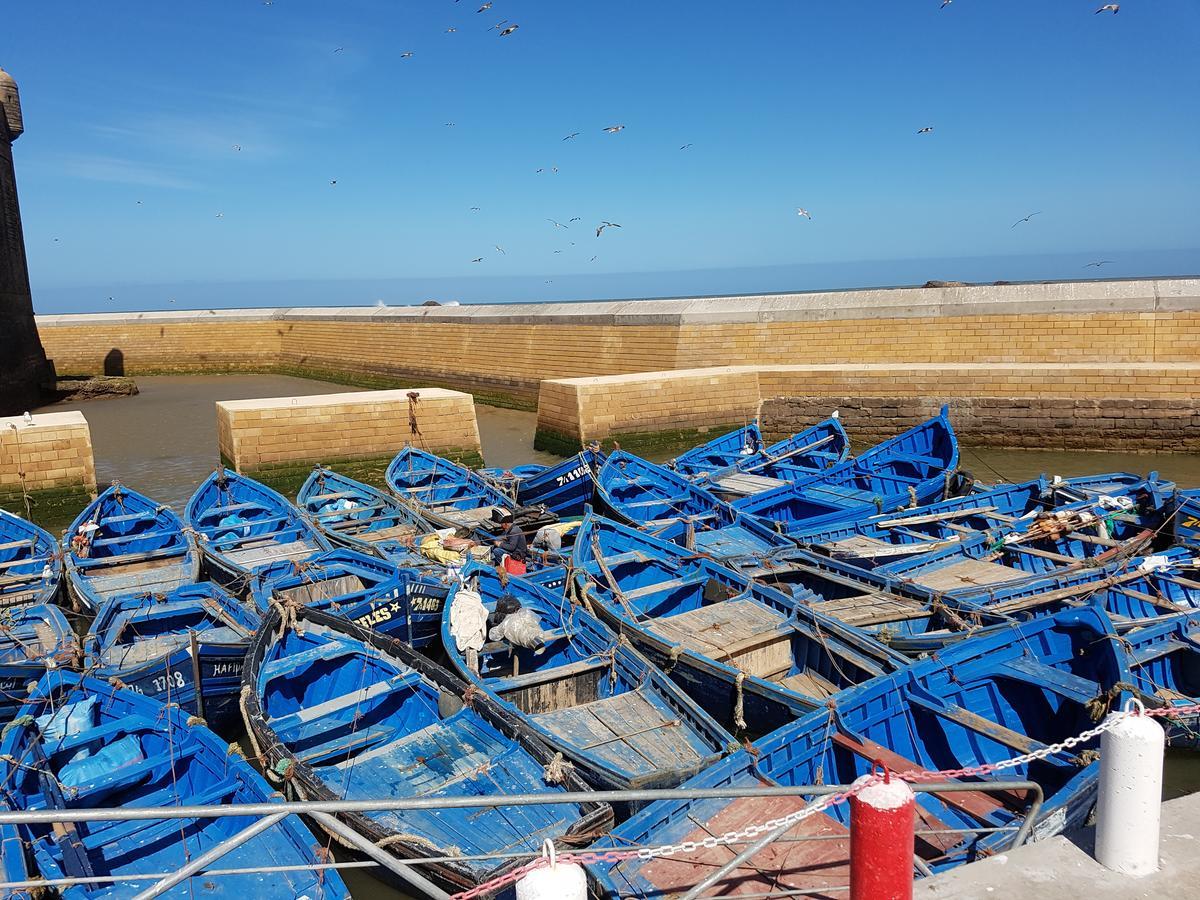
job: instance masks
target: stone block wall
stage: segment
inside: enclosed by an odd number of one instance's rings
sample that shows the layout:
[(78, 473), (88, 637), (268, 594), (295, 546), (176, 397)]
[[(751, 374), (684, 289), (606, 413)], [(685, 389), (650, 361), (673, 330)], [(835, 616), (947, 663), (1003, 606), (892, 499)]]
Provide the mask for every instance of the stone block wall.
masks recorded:
[(81, 412), (73, 411), (57, 413), (35, 413), (32, 424), (26, 424), (23, 416), (0, 418), (0, 495), (8, 496), (18, 494), (24, 489), (30, 492), (70, 490), (94, 492), (96, 488), (95, 468), (89, 426)]
[(406, 391), (375, 391), (296, 397), (217, 402), (218, 442), (223, 459), (239, 472), (253, 472), (268, 467), (393, 456), (406, 442), (434, 452), (459, 451), (480, 452), (479, 436), (473, 401), (469, 394), (433, 388), (417, 390), (418, 400), (411, 409), (420, 433), (414, 436), (410, 424), (410, 400)]

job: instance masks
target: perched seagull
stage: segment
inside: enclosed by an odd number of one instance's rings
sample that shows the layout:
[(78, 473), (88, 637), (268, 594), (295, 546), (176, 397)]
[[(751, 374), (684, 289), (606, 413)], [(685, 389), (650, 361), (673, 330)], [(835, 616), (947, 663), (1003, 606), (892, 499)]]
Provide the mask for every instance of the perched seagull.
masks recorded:
[(1086, 264), (1083, 268), (1094, 267), (1100, 267), (1106, 264), (1110, 264), (1114, 261), (1108, 260), (1101, 260)]
[(23, 415), (24, 423), (27, 425), (33, 425), (33, 416), (29, 411), (25, 411)]
[(614, 223), (606, 221), (603, 221), (600, 226), (596, 230), (596, 238), (600, 237), (605, 228), (614, 227), (618, 228), (623, 227), (618, 223)]
[(1110, 11), (1114, 14), (1118, 13), (1121, 5), (1117, 3), (1111, 3), (1104, 5), (1095, 11), (1095, 15), (1103, 12)]
[(499, 33), (501, 37), (507, 36), (515, 32), (519, 27), (519, 25), (515, 24), (506, 28)]
[(693, 146), (692, 142), (684, 145), (679, 148), (682, 151), (686, 150), (692, 147)]
[(415, 55), (413, 51), (408, 51), (401, 53), (400, 58), (403, 59), (411, 58)]
[(493, 3), (489, 1), (485, 3), (477, 10), (477, 13), (481, 13), (486, 11), (492, 7)]
[(603, 131), (607, 133), (614, 134), (618, 133), (623, 130), (626, 126), (623, 124), (617, 124), (619, 125), (610, 126), (603, 129)]
[(504, 255), (506, 255), (506, 253), (504, 249), (500, 246), (499, 245), (495, 245), (495, 249), (499, 252)]
[(562, 139), (564, 142), (575, 138), (582, 132), (576, 132), (569, 134)]
[(233, 150), (239, 152), (243, 149), (242, 148), (240, 144), (233, 144), (232, 147)]
[(806, 218), (810, 220), (812, 219), (811, 214), (806, 209), (798, 207), (796, 211), (798, 215)]
[(479, 257), (472, 260), (470, 261), (473, 263), (479, 263), (483, 261), (484, 259), (483, 257)]
[(1042, 213), (1040, 211), (1038, 212), (1032, 213), (1023, 218), (1019, 219), (1018, 221), (1014, 222), (1011, 228), (1014, 228), (1018, 225), (1027, 222), (1029, 222), (1031, 218)]
[(932, 133), (934, 130), (933, 126), (927, 126), (920, 129), (917, 133), (918, 135), (923, 134)]
[(551, 222), (555, 227), (564, 228), (564, 229), (570, 227), (567, 225), (565, 225), (555, 220), (547, 218), (547, 221)]

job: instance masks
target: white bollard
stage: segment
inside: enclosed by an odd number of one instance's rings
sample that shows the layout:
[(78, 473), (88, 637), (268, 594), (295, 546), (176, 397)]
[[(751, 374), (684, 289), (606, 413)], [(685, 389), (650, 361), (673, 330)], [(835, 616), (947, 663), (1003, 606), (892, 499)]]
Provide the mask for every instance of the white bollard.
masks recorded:
[(1109, 870), (1132, 877), (1141, 877), (1158, 870), (1165, 734), (1162, 726), (1152, 718), (1144, 715), (1131, 715), (1123, 718), (1101, 736), (1099, 788), (1095, 842), (1095, 859)]
[(550, 860), (550, 865), (530, 871), (516, 883), (516, 900), (587, 900), (587, 889), (585, 872), (582, 866), (575, 863), (561, 863), (556, 860), (555, 851), (552, 842), (547, 841), (544, 853)]

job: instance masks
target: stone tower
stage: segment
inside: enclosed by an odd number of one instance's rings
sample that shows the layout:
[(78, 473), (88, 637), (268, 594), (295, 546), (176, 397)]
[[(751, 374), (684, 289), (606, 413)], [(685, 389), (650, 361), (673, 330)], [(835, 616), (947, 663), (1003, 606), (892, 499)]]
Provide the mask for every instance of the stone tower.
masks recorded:
[(51, 370), (39, 337), (34, 318), (13, 161), (12, 144), (24, 132), (17, 85), (9, 74), (0, 69), (0, 415), (13, 415), (36, 406), (40, 399), (40, 386), (51, 378)]

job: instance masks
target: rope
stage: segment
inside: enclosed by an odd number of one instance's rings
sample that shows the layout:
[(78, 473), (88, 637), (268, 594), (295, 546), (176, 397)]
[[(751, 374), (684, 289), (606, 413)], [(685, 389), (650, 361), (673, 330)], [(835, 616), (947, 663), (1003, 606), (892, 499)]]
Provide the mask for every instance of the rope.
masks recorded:
[(733, 720), (736, 728), (740, 733), (746, 730), (746, 723), (744, 717), (744, 698), (743, 685), (746, 675), (745, 671), (739, 671), (736, 677), (735, 682), (736, 697), (733, 716)]
[(570, 777), (574, 769), (573, 763), (565, 760), (562, 752), (556, 752), (550, 763), (545, 766), (543, 777), (547, 784), (557, 785), (562, 784)]

